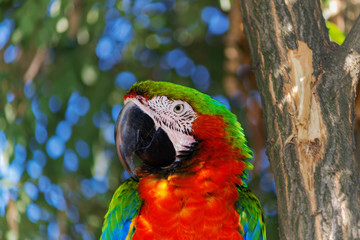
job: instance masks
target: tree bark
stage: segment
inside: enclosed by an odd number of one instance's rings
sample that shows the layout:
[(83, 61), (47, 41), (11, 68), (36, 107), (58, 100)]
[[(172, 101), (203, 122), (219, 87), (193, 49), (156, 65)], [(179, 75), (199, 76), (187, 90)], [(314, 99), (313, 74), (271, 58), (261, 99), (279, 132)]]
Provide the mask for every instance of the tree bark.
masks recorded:
[(360, 74), (360, 19), (357, 20), (342, 46), (330, 42), (320, 6), (320, 0), (240, 0), (245, 32), (248, 38), (258, 87), (261, 95), (267, 133), (267, 152), (275, 177), (277, 191), (280, 239), (342, 239), (360, 239), (360, 197), (359, 166), (355, 157), (355, 145), (353, 127), (356, 87)]

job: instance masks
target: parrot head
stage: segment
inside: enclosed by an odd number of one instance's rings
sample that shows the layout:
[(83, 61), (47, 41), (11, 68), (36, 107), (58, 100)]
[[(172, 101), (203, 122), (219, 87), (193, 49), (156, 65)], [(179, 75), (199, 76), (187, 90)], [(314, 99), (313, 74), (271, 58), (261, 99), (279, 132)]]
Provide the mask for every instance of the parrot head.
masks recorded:
[[(236, 118), (225, 106), (209, 96), (194, 89), (167, 82), (143, 81), (132, 86), (124, 98), (124, 106), (117, 119), (115, 129), (115, 141), (119, 157), (122, 164), (131, 177), (137, 180), (139, 175), (146, 173), (151, 174), (168, 175), (205, 164), (207, 158), (196, 158), (200, 153), (205, 151), (212, 154), (212, 160), (216, 154), (221, 158), (222, 150), (225, 146), (234, 154), (234, 161), (242, 161), (244, 165), (244, 172), (253, 166), (246, 160), (251, 157), (251, 152), (246, 144), (246, 140), (241, 127)], [(136, 169), (133, 159), (135, 154), (142, 160), (142, 166)], [(212, 149), (216, 149), (216, 153), (212, 153)]]

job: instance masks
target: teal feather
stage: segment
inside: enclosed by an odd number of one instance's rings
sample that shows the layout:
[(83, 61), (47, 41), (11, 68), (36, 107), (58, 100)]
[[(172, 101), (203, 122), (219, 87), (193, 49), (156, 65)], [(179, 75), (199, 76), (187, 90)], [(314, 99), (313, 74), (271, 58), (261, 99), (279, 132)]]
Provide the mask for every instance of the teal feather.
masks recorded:
[(134, 233), (135, 229), (132, 225), (132, 222), (138, 213), (141, 205), (141, 201), (139, 197), (137, 189), (138, 183), (134, 180), (130, 178), (122, 184), (116, 191), (110, 203), (110, 205), (103, 224), (101, 240), (120, 239), (131, 239)]
[(240, 232), (245, 240), (266, 240), (266, 231), (263, 212), (259, 201), (256, 197), (247, 187), (243, 186), (238, 186), (239, 198), (237, 204), (237, 210), (240, 217), (239, 221), (243, 228)]

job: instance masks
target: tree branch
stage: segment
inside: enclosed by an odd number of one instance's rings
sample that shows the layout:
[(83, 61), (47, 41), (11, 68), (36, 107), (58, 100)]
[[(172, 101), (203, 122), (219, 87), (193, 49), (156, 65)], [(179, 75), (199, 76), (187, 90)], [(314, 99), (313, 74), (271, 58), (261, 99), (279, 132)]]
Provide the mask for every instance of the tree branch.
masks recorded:
[(350, 31), (342, 45), (345, 49), (349, 50), (352, 49), (358, 52), (360, 52), (360, 15), (359, 15)]
[(27, 83), (33, 81), (34, 77), (35, 78), (39, 71), (45, 59), (45, 57), (47, 53), (47, 49), (43, 47), (39, 48), (38, 48), (34, 57), (24, 76), (24, 82)]

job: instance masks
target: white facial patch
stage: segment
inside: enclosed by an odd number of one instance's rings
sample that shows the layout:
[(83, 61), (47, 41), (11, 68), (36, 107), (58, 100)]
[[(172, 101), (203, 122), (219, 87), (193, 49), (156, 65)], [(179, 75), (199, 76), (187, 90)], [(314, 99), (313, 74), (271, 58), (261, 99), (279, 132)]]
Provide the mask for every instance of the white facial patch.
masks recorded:
[[(166, 132), (169, 138), (173, 144), (176, 152), (177, 156), (181, 155), (181, 152), (189, 150), (192, 145), (196, 142), (194, 137), (190, 134), (192, 131), (192, 126), (193, 122), (197, 117), (197, 115), (189, 104), (183, 101), (179, 100), (170, 100), (165, 96), (160, 96), (154, 97), (150, 100), (146, 100), (145, 97), (137, 96), (133, 98), (128, 98), (125, 100), (125, 104), (129, 101), (134, 102), (140, 109), (146, 113), (152, 118), (155, 123), (156, 130), (160, 127)], [(180, 161), (178, 158), (176, 161)]]

